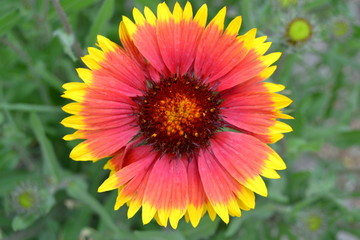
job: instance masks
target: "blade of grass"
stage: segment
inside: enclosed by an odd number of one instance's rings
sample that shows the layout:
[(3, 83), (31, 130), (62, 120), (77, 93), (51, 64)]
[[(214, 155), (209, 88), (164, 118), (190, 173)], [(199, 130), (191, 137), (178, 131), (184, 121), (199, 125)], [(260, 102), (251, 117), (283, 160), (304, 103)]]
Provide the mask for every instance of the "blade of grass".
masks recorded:
[[(89, 7), (94, 4), (95, 0), (61, 0), (61, 4), (63, 8), (66, 13), (72, 13), (74, 14)], [(50, 9), (48, 16), (51, 20), (55, 18), (56, 18), (57, 13), (56, 12), (54, 9)]]
[(51, 113), (62, 112), (60, 108), (52, 106), (42, 105), (31, 104), (21, 103), (1, 103), (0, 105), (0, 109), (6, 110), (9, 111), (15, 111), (34, 112), (44, 112)]
[(36, 138), (38, 141), (40, 145), (43, 159), (44, 163), (44, 170), (46, 174), (48, 174), (53, 177), (56, 183), (59, 183), (62, 176), (62, 170), (60, 166), (55, 153), (52, 145), (48, 138), (46, 137), (45, 130), (37, 114), (33, 112), (32, 112), (30, 116), (30, 123)]
[(114, 10), (114, 0), (105, 0), (102, 5), (98, 12), (93, 24), (92, 25), (87, 39), (88, 45), (89, 46), (94, 45), (95, 43), (97, 34), (101, 33), (102, 29), (104, 29), (107, 22), (109, 21), (113, 14)]
[(242, 14), (243, 22), (246, 26), (250, 26), (255, 27), (255, 20), (252, 14), (250, 13), (254, 12), (253, 9), (253, 5), (252, 7), (253, 1), (251, 0), (242, 0), (240, 4)]
[(335, 109), (335, 104), (337, 100), (339, 92), (339, 89), (342, 87), (344, 79), (342, 71), (340, 69), (333, 75), (335, 75), (335, 79), (331, 90), (330, 93), (328, 93), (329, 98), (328, 99), (327, 106), (324, 108), (327, 110), (325, 110), (323, 118), (326, 119), (330, 117)]
[(103, 222), (112, 230), (116, 233), (116, 235), (124, 237), (124, 239), (134, 239), (132, 235), (129, 233), (120, 231), (118, 227), (116, 226), (115, 222), (111, 217), (104, 207), (99, 202), (99, 201), (92, 196), (86, 191), (84, 189), (80, 181), (71, 181), (67, 187), (67, 191), (70, 196), (80, 201), (89, 207), (96, 213), (97, 213)]
[(64, 83), (54, 74), (47, 70), (45, 64), (42, 62), (38, 62), (35, 67), (36, 69), (36, 70), (41, 77), (45, 84), (47, 84), (53, 88), (59, 91), (59, 92), (63, 92), (62, 84)]
[(8, 32), (14, 27), (21, 22), (22, 18), (23, 18), (19, 12), (18, 10), (14, 10), (6, 13), (0, 17), (0, 35), (4, 34)]
[(284, 55), (281, 59), (281, 69), (278, 70), (278, 74), (276, 78), (276, 83), (279, 83), (284, 85), (288, 87), (286, 88), (290, 88), (290, 86), (294, 84), (291, 80), (291, 75), (293, 72), (293, 67), (297, 62), (297, 58), (296, 54), (287, 54), (289, 55)]
[(354, 130), (350, 131), (345, 131), (338, 134), (332, 137), (331, 140), (336, 146), (341, 147), (348, 147), (355, 146), (359, 144), (360, 134), (360, 130)]

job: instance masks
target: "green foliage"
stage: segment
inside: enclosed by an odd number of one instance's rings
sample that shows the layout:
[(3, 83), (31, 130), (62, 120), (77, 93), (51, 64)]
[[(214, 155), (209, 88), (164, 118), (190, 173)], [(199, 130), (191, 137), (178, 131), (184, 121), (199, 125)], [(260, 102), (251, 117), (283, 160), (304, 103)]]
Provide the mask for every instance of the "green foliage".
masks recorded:
[(88, 37), (87, 42), (89, 46), (94, 45), (96, 41), (96, 36), (103, 33), (106, 26), (106, 23), (109, 21), (113, 14), (114, 6), (114, 0), (105, 0), (103, 3), (96, 16), (94, 23), (90, 29)]
[[(360, 240), (360, 180), (360, 117), (359, 112), (360, 94), (360, 25), (360, 4), (356, 1), (324, 0), (273, 1), (247, 0), (207, 1), (210, 18), (226, 3), (230, 17), (243, 15), (241, 34), (254, 27), (258, 28), (258, 35), (268, 35), (273, 44), (270, 50), (283, 52), (277, 71), (270, 81), (285, 84), (288, 88), (283, 92), (295, 101), (286, 111), (296, 119), (288, 121), (295, 130), (274, 146), (287, 162), (288, 169), (280, 172), (282, 178), (278, 180), (268, 180), (269, 198), (257, 197), (257, 209), (247, 212), (243, 210), (241, 218), (232, 218), (228, 226), (218, 219), (213, 222), (205, 215), (196, 229), (182, 220), (177, 230), (161, 227), (153, 223), (143, 226), (139, 213), (132, 219), (126, 219), (126, 206), (117, 211), (112, 210), (117, 193), (96, 193), (97, 189), (108, 173), (102, 169), (104, 161), (93, 164), (83, 164), (69, 160), (69, 152), (76, 143), (63, 141), (61, 137), (70, 132), (58, 123), (67, 115), (59, 109), (69, 101), (60, 97), (63, 83), (71, 81), (79, 81), (74, 68), (82, 66), (80, 56), (87, 48), (95, 45), (97, 34), (104, 35), (118, 43), (118, 27), (122, 14), (131, 17), (132, 6), (142, 9), (145, 4), (154, 10), (160, 1), (129, 0), (37, 0), (2, 0), (0, 10), (0, 191), (0, 238), (19, 239), (172, 239), (176, 240), (193, 239), (321, 239), (342, 239), (343, 233)], [(293, 46), (285, 40), (286, 24), (295, 16), (309, 19), (314, 31), (311, 40), (298, 46)], [(341, 37), (332, 35), (331, 26), (334, 17), (348, 24), (349, 31)], [(37, 195), (36, 201), (28, 198), (23, 210), (16, 200), (24, 189), (34, 190)], [(61, 17), (54, 5), (58, 1), (65, 14)], [(197, 9), (203, 3), (195, 0), (192, 5)], [(70, 24), (65, 28), (64, 19)], [(171, 7), (175, 1), (167, 1)], [(183, 6), (186, 1), (179, 1)]]

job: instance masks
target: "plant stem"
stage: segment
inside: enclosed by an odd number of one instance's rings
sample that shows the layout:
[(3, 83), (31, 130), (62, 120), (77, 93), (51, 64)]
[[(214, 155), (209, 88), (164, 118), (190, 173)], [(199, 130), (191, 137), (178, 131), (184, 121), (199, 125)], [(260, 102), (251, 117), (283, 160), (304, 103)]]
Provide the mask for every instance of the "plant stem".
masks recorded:
[[(58, 14), (63, 25), (65, 29), (65, 32), (69, 35), (74, 35), (70, 24), (69, 23), (67, 16), (63, 9), (58, 0), (51, 0), (54, 6), (56, 11)], [(76, 37), (74, 37), (73, 49), (78, 58), (83, 56), (83, 54), (80, 45)]]

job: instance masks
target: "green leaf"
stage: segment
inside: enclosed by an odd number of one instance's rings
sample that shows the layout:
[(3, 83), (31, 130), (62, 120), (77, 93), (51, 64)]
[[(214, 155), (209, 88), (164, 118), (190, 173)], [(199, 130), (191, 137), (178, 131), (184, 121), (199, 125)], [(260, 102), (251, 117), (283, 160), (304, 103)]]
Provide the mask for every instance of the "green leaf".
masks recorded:
[(53, 195), (50, 191), (50, 189), (45, 188), (41, 190), (40, 193), (42, 195), (43, 201), (41, 207), (40, 205), (41, 209), (39, 212), (39, 214), (44, 215), (50, 212), (50, 211), (55, 204), (55, 199)]
[(330, 139), (337, 147), (343, 147), (343, 148), (352, 146), (359, 145), (360, 139), (360, 130), (354, 130), (350, 131), (345, 131), (338, 134), (334, 136)]
[(254, 9), (253, 1), (251, 0), (243, 0), (241, 1), (240, 2), (240, 7), (242, 14), (243, 21), (246, 25), (247, 26), (254, 26), (255, 24), (255, 19), (253, 14), (253, 7)]
[(318, 0), (314, 1), (310, 1), (306, 2), (306, 3), (304, 7), (307, 11), (309, 11), (325, 6), (323, 5), (331, 4), (331, 1), (329, 0)]
[(60, 166), (52, 145), (48, 138), (46, 136), (44, 128), (37, 114), (33, 112), (30, 117), (30, 123), (36, 138), (40, 144), (42, 155), (42, 156), (44, 163), (44, 168), (45, 174), (49, 175), (54, 178), (55, 182), (59, 182), (62, 177), (62, 170)]
[(134, 5), (139, 9), (143, 9), (145, 5), (146, 6), (148, 7), (152, 10), (155, 11), (157, 9), (157, 5), (161, 2), (162, 2), (164, 1), (156, 0), (151, 1), (147, 0), (134, 0)]
[(81, 231), (83, 230), (84, 226), (88, 226), (89, 222), (91, 219), (92, 211), (86, 206), (81, 206), (83, 207), (78, 207), (73, 210), (75, 211), (72, 211), (71, 215), (63, 226), (63, 230), (62, 234), (64, 240), (67, 239), (77, 239)]
[(15, 111), (34, 112), (42, 112), (51, 113), (62, 112), (60, 108), (52, 106), (44, 105), (28, 104), (24, 103), (1, 103), (0, 105), (0, 109), (5, 110)]
[(15, 216), (15, 217), (12, 222), (12, 227), (14, 231), (17, 231), (22, 230), (28, 227), (36, 220), (40, 217), (40, 215), (34, 214), (30, 215), (21, 215)]
[(94, 22), (91, 27), (87, 40), (88, 45), (90, 46), (95, 44), (97, 34), (104, 32), (105, 26), (112, 16), (114, 11), (114, 0), (105, 0), (103, 3), (96, 16)]
[(278, 76), (276, 82), (277, 83), (283, 84), (289, 87), (288, 82), (291, 83), (293, 82), (289, 81), (292, 79), (291, 76), (293, 72), (293, 67), (296, 65), (298, 56), (295, 54), (287, 54), (289, 55), (284, 55), (281, 59), (281, 65), (280, 63), (281, 68), (279, 70)]
[(287, 143), (288, 151), (289, 153), (294, 154), (298, 154), (306, 152), (312, 152), (319, 151), (323, 144), (322, 136), (320, 135), (318, 139), (310, 140), (308, 140), (304, 138), (298, 138), (292, 137), (294, 138), (289, 138)]
[(54, 74), (48, 70), (46, 65), (42, 62), (38, 61), (40, 62), (37, 62), (36, 67), (35, 65), (36, 70), (42, 78), (42, 79), (44, 82), (44, 84), (47, 84), (60, 92), (63, 92), (62, 83), (60, 79)]
[(336, 172), (331, 170), (332, 169), (321, 167), (319, 167), (313, 170), (317, 173), (316, 174), (312, 174), (309, 182), (309, 186), (307, 190), (306, 189), (306, 194), (308, 198), (313, 196), (316, 195), (326, 195), (332, 192), (334, 189), (336, 182)]
[(225, 236), (228, 237), (232, 236), (238, 232), (238, 231), (246, 219), (246, 217), (242, 216), (244, 217), (236, 218), (231, 220), (228, 227), (225, 232)]
[[(61, 0), (60, 3), (63, 9), (66, 14), (73, 13), (75, 13), (79, 11), (87, 8), (95, 2), (97, 0)], [(53, 8), (51, 12), (50, 10), (49, 17), (51, 18), (58, 17), (58, 15), (54, 9)]]
[(276, 181), (270, 181), (269, 183), (268, 192), (269, 190), (268, 198), (280, 203), (286, 203), (289, 201), (288, 196), (284, 194), (286, 186), (286, 179), (280, 178), (282, 179), (280, 179)]
[(87, 187), (87, 186), (86, 182), (81, 179), (77, 178), (75, 178), (69, 183), (66, 189), (69, 196), (74, 197), (72, 198), (76, 199), (85, 204), (93, 210), (91, 211), (93, 211), (99, 215), (102, 220), (110, 229), (119, 234), (126, 234), (124, 233), (118, 233), (120, 232), (114, 221), (104, 207), (92, 196), (86, 191)]
[(299, 172), (293, 173), (289, 176), (288, 181), (287, 191), (291, 202), (294, 202), (302, 200), (305, 196), (305, 193), (308, 187), (309, 180), (310, 176), (310, 172), (302, 171), (304, 172)]
[(73, 34), (67, 34), (64, 30), (60, 29), (59, 29), (54, 32), (54, 36), (57, 36), (62, 44), (64, 49), (64, 52), (74, 61), (76, 61), (77, 60), (72, 49), (73, 43), (74, 45), (75, 38)]
[(206, 239), (212, 236), (216, 231), (220, 222), (219, 218), (216, 218), (213, 222), (209, 217), (205, 216), (200, 220), (200, 221), (199, 225), (195, 228), (189, 223), (184, 222), (186, 221), (180, 221), (178, 229), (186, 238), (187, 239)]
[(14, 27), (20, 23), (22, 19), (22, 16), (18, 10), (16, 9), (17, 10), (10, 11), (5, 13), (0, 16), (0, 35), (6, 34), (8, 32)]

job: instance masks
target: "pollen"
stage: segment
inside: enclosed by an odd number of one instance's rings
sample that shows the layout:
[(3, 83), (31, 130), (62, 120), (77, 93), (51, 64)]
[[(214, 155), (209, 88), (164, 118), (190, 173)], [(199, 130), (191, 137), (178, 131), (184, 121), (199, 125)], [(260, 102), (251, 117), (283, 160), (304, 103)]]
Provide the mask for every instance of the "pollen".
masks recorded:
[(221, 97), (207, 85), (194, 77), (186, 76), (180, 77), (177, 76), (164, 79), (157, 83), (153, 82), (149, 82), (149, 87), (143, 96), (138, 96), (135, 100), (139, 107), (134, 111), (138, 118), (138, 123), (141, 129), (141, 134), (144, 138), (146, 144), (152, 145), (154, 149), (163, 153), (169, 153), (177, 155), (190, 155), (200, 148), (208, 146), (210, 138), (222, 127), (223, 121), (219, 113), (221, 101)]
[(178, 94), (175, 95), (177, 96), (166, 98), (166, 100), (161, 100), (159, 105), (156, 110), (157, 116), (156, 114), (154, 120), (161, 121), (164, 127), (167, 131), (167, 135), (177, 134), (181, 136), (184, 135), (184, 130), (186, 130), (183, 126), (188, 126), (192, 124), (198, 120), (203, 110), (202, 108), (198, 106), (195, 99), (190, 99), (185, 96)]

